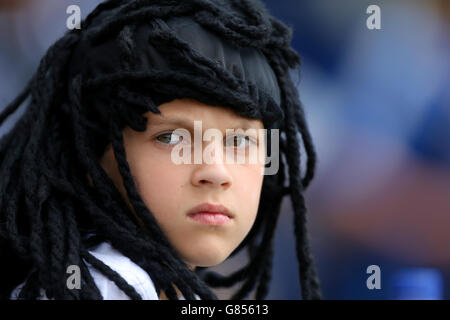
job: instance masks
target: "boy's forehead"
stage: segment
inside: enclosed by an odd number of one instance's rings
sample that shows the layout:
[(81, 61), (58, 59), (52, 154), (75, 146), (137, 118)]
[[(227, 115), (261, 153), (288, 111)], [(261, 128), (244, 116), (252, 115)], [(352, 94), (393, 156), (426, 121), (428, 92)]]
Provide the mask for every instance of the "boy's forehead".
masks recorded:
[(162, 114), (156, 114), (150, 111), (145, 114), (148, 120), (147, 124), (153, 126), (169, 124), (175, 124), (193, 126), (195, 121), (201, 121), (208, 125), (216, 124), (222, 126), (245, 128), (262, 128), (263, 126), (261, 120), (244, 117), (238, 114), (232, 109), (224, 107), (207, 105), (199, 101), (191, 99), (178, 99), (162, 104), (158, 108)]

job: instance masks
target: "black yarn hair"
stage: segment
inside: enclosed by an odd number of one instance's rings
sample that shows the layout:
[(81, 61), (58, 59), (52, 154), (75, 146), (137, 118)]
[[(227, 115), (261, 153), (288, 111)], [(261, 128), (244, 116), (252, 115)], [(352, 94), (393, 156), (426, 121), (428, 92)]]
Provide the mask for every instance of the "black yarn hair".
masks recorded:
[[(293, 30), (268, 14), (263, 4), (255, 0), (109, 0), (98, 5), (82, 23), (82, 29), (69, 31), (48, 49), (37, 70), (23, 91), (0, 113), (0, 125), (26, 101), (28, 106), (11, 131), (0, 139), (0, 299), (8, 299), (13, 289), (26, 280), (18, 299), (37, 299), (43, 289), (49, 299), (103, 299), (88, 270), (86, 262), (109, 278), (132, 299), (141, 299), (140, 294), (118, 274), (88, 252), (91, 246), (104, 240), (146, 271), (154, 283), (158, 296), (163, 289), (169, 299), (178, 299), (174, 285), (179, 289), (187, 300), (195, 299), (196, 294), (202, 299), (218, 299), (211, 288), (228, 287), (243, 283), (230, 299), (246, 299), (253, 290), (255, 299), (264, 299), (268, 294), (272, 268), (274, 236), (283, 197), (289, 195), (293, 206), (293, 217), (302, 299), (321, 299), (321, 291), (315, 264), (310, 248), (307, 227), (307, 211), (303, 194), (313, 178), (316, 164), (316, 153), (296, 88), (289, 73), (300, 65), (300, 57), (289, 45)], [(285, 115), (280, 127), (280, 167), (277, 174), (264, 176), (257, 218), (249, 233), (230, 256), (246, 249), (249, 259), (246, 265), (227, 276), (199, 267), (193, 271), (189, 269), (169, 242), (138, 192), (127, 161), (121, 130), (125, 125), (142, 132), (147, 126), (142, 114), (146, 111), (158, 112), (153, 96), (144, 94), (145, 90), (132, 90), (129, 84), (148, 83), (147, 89), (158, 88), (160, 94), (194, 98), (206, 103), (217, 104), (213, 97), (216, 93), (226, 95), (235, 107), (244, 109), (238, 84), (229, 72), (210, 64), (169, 34), (161, 21), (172, 16), (189, 16), (202, 26), (237, 46), (257, 48), (264, 54), (276, 77), (280, 90), (280, 105)], [(68, 65), (78, 44), (84, 36), (94, 42), (113, 41), (121, 50), (122, 70), (112, 75), (85, 77), (69, 71)], [(159, 41), (167, 56), (176, 57), (190, 73), (189, 77), (180, 73), (159, 73), (137, 72), (132, 65), (139, 58), (133, 50), (133, 35), (140, 23), (152, 21), (153, 36)], [(112, 145), (130, 202), (144, 227), (140, 225), (116, 187), (97, 161), (108, 143)], [(79, 265), (81, 270), (81, 290), (69, 290), (66, 285), (68, 265)], [(304, 175), (300, 167), (301, 143), (307, 155)], [(212, 76), (216, 84), (209, 95), (200, 89), (210, 81)], [(240, 16), (232, 15), (222, 7), (223, 2), (232, 7)], [(92, 97), (111, 104), (107, 110), (103, 104), (92, 102)], [(116, 100), (106, 100), (112, 94)], [(114, 13), (98, 19), (107, 12)], [(94, 237), (84, 237), (93, 232)]]

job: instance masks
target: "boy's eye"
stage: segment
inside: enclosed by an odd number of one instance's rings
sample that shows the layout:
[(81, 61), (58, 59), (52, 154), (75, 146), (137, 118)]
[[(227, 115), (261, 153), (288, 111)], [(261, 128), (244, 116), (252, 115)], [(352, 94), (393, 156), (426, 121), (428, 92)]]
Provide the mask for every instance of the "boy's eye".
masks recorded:
[(250, 144), (250, 143), (254, 143), (254, 141), (251, 137), (242, 135), (235, 135), (237, 136), (232, 136), (227, 140), (231, 142), (230, 143), (232, 147), (240, 148), (244, 148)]
[[(228, 137), (226, 145), (236, 148), (245, 148), (252, 143), (256, 143), (253, 138), (243, 135), (236, 135)], [(174, 145), (183, 141), (183, 136), (175, 133), (174, 131), (170, 131), (159, 135), (155, 138), (160, 142), (167, 145)]]
[[(182, 141), (183, 139), (183, 137), (182, 136), (177, 134), (172, 131), (173, 132), (170, 132), (164, 133), (156, 137), (157, 140), (162, 143), (172, 145), (172, 144), (176, 144)], [(176, 138), (173, 138), (174, 137)], [(171, 142), (173, 143), (170, 143)]]

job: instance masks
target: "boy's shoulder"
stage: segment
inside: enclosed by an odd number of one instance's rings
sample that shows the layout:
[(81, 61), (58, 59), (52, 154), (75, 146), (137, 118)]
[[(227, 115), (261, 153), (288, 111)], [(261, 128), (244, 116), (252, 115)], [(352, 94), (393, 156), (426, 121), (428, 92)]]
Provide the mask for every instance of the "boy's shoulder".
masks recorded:
[[(107, 242), (103, 242), (93, 248), (89, 251), (91, 254), (115, 271), (139, 293), (144, 300), (157, 300), (159, 299), (153, 282), (149, 275), (138, 265), (132, 261), (113, 247)], [(91, 274), (104, 299), (107, 300), (115, 300), (130, 299), (123, 291), (119, 289), (115, 283), (88, 263), (86, 263)]]
[[(115, 249), (107, 242), (102, 242), (88, 251), (95, 257), (115, 271), (140, 294), (143, 300), (159, 300), (154, 284), (150, 277), (140, 266), (136, 264), (127, 257)], [(128, 300), (130, 299), (115, 283), (102, 273), (85, 261), (89, 271), (104, 300)], [(21, 290), (26, 282), (26, 280), (14, 289), (10, 296), (10, 299), (17, 300)], [(44, 289), (41, 289), (39, 300), (48, 300)]]

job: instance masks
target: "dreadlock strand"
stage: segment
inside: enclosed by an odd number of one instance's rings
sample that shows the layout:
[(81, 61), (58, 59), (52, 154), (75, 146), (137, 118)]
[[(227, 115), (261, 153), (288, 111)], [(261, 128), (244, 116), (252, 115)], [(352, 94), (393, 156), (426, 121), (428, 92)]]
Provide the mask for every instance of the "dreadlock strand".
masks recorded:
[[(271, 234), (271, 228), (275, 229), (275, 224), (272, 224), (272, 226), (266, 224), (266, 231), (263, 237), (263, 241), (257, 249), (253, 257), (246, 266), (236, 271), (228, 276), (223, 276), (216, 272), (211, 271), (207, 272), (203, 275), (203, 278), (206, 283), (212, 287), (230, 287), (246, 278), (250, 275), (255, 274), (254, 271), (260, 267), (260, 263), (264, 256), (266, 252), (267, 248), (266, 242)], [(262, 215), (267, 212), (261, 212)], [(246, 288), (249, 286), (247, 284)], [(254, 282), (254, 280), (250, 282)]]
[(209, 297), (213, 297), (212, 292), (209, 291), (193, 272), (189, 270), (185, 264), (181, 262), (180, 258), (157, 225), (157, 224), (153, 216), (145, 205), (136, 189), (135, 185), (130, 173), (130, 169), (126, 159), (125, 150), (123, 146), (123, 140), (122, 133), (115, 127), (116, 139), (113, 140), (113, 145), (114, 153), (118, 163), (119, 170), (124, 180), (125, 189), (135, 210), (139, 217), (152, 234), (154, 236), (158, 237), (158, 243), (165, 246), (162, 246), (157, 249), (161, 251), (175, 269), (188, 277), (187, 281), (191, 282), (192, 285), (200, 290)]
[(19, 233), (18, 225), (17, 224), (18, 220), (16, 214), (18, 211), (19, 200), (22, 192), (23, 192), (23, 185), (19, 184), (15, 186), (15, 182), (11, 182), (10, 187), (11, 191), (8, 190), (6, 194), (10, 195), (6, 200), (4, 212), (6, 217), (4, 217), (2, 213), (2, 218), (5, 219), (5, 229), (8, 235), (8, 238), (13, 248), (22, 258), (29, 257), (29, 253), (26, 239), (23, 238)]
[(177, 0), (133, 0), (128, 3), (129, 4), (125, 4), (120, 8), (119, 8), (116, 15), (105, 19), (105, 22), (109, 22), (113, 21), (116, 17), (117, 16), (124, 16), (124, 15), (140, 9), (141, 7), (145, 7), (151, 5), (163, 5), (169, 6), (178, 5), (181, 3)]
[(306, 172), (302, 181), (303, 187), (306, 189), (314, 177), (317, 158), (316, 152), (314, 146), (312, 142), (312, 138), (307, 126), (302, 106), (300, 105), (294, 109), (296, 110), (296, 121), (297, 121), (304, 145), (307, 157)]
[(111, 280), (124, 292), (131, 298), (135, 300), (143, 300), (140, 294), (136, 292), (135, 288), (130, 285), (115, 271), (111, 269), (111, 268), (88, 252), (84, 251), (82, 255), (85, 260), (94, 267), (100, 271), (104, 274)]
[(39, 289), (39, 279), (37, 270), (33, 270), (30, 274), (26, 282), (22, 288), (18, 295), (18, 299), (23, 300), (29, 300), (36, 299), (40, 297), (41, 297), (41, 291), (43, 291)]
[(50, 297), (60, 298), (64, 297), (64, 288), (65, 284), (64, 277), (65, 272), (64, 268), (65, 254), (65, 237), (66, 239), (63, 216), (60, 205), (56, 201), (52, 201), (53, 199), (49, 198), (48, 202), (48, 216), (46, 226), (48, 231), (50, 246), (50, 258), (49, 256), (50, 264), (50, 274), (52, 290), (46, 294)]
[[(277, 223), (278, 216), (280, 211), (281, 197), (283, 195), (279, 194), (276, 196), (280, 198), (274, 201), (274, 205), (269, 205), (267, 211), (269, 217), (266, 222), (266, 228), (263, 234), (263, 238), (257, 252), (253, 257), (253, 261), (255, 261), (255, 266), (259, 266), (258, 270), (252, 272), (249, 277), (247, 281), (243, 286), (232, 298), (232, 300), (239, 300), (245, 298), (248, 294), (254, 287), (256, 284), (258, 279), (264, 271), (269, 272), (270, 274), (270, 270), (265, 270), (265, 268), (261, 268), (260, 266), (268, 262), (268, 260), (272, 260), (272, 250), (271, 250), (273, 238)], [(267, 278), (267, 273), (264, 277)]]
[(132, 37), (134, 31), (136, 26), (135, 25), (129, 26), (130, 25), (125, 25), (122, 30), (118, 35), (118, 41), (121, 51), (121, 63), (124, 70), (130, 70), (135, 59), (134, 54), (134, 48), (135, 46)]
[(136, 13), (128, 13), (123, 16), (119, 16), (110, 22), (105, 23), (102, 28), (87, 32), (87, 37), (93, 44), (97, 44), (115, 34), (126, 24), (139, 24), (157, 18), (164, 18), (181, 15), (186, 15), (196, 11), (190, 4), (182, 3), (177, 6), (168, 8), (158, 7), (152, 7), (140, 10)]
[(259, 284), (256, 291), (255, 298), (257, 300), (264, 300), (267, 295), (269, 288), (269, 284), (271, 279), (271, 275), (273, 259), (273, 240), (272, 238), (265, 261), (263, 263), (263, 268), (260, 279)]
[(107, 1), (100, 3), (85, 19), (84, 23), (88, 28), (91, 24), (93, 19), (103, 12), (108, 11), (111, 9), (113, 9), (124, 2), (123, 0), (107, 0)]
[(114, 137), (112, 143), (114, 154), (118, 164), (119, 172), (121, 173), (126, 190), (131, 203), (140, 219), (145, 223), (146, 227), (150, 227), (150, 231), (152, 232), (153, 236), (157, 237), (157, 241), (164, 245), (167, 249), (171, 247), (168, 241), (164, 236), (159, 228), (156, 228), (156, 221), (144, 203), (136, 190), (136, 186), (130, 173), (130, 169), (127, 160), (124, 146), (123, 135), (114, 123), (111, 127)]
[[(300, 153), (298, 141), (295, 137), (297, 136), (297, 127), (291, 117), (287, 117), (286, 134), (288, 141), (289, 148), (291, 152), (287, 155), (287, 160), (289, 164), (289, 174), (291, 194), (291, 200), (293, 204), (294, 216), (294, 230), (296, 237), (297, 256), (299, 261), (299, 274), (301, 281), (302, 295), (304, 299), (315, 299), (320, 298), (320, 290), (318, 280), (316, 274), (314, 262), (310, 250), (306, 227), (306, 209), (302, 192), (302, 188), (299, 163)], [(291, 96), (287, 96), (287, 109), (290, 114), (292, 105), (290, 100)]]
[(17, 109), (24, 101), (28, 96), (30, 92), (31, 83), (33, 82), (33, 79), (30, 79), (28, 83), (21, 93), (14, 99), (14, 101), (9, 104), (0, 114), (0, 125), (3, 123), (6, 118), (17, 110)]
[(206, 58), (196, 50), (192, 48), (187, 42), (177, 37), (174, 31), (165, 23), (160, 19), (156, 19), (150, 23), (153, 27), (154, 33), (149, 35), (148, 39), (157, 44), (159, 49), (164, 48), (168, 54), (172, 57), (174, 63), (184, 62), (193, 71), (199, 74), (203, 74), (212, 78), (218, 77), (220, 81), (234, 89), (238, 89), (239, 83), (227, 70), (223, 69), (219, 63), (215, 60)]
[[(48, 255), (47, 240), (44, 234), (44, 228), (42, 218), (42, 201), (39, 201), (36, 211), (36, 205), (30, 200), (29, 196), (25, 193), (25, 202), (27, 206), (27, 210), (28, 216), (31, 222), (30, 246), (29, 250), (34, 263), (37, 269), (37, 280), (33, 284), (40, 287), (45, 290), (48, 286), (50, 282), (50, 276), (47, 271), (48, 259)], [(36, 291), (37, 287), (32, 290)]]
[[(80, 262), (80, 255), (79, 251), (80, 243), (80, 236), (79, 232), (77, 228), (77, 222), (75, 216), (75, 211), (73, 202), (66, 199), (62, 201), (64, 219), (65, 223), (67, 239), (66, 241), (67, 245), (66, 260), (64, 266), (66, 270), (69, 265), (75, 265), (79, 266)], [(66, 287), (66, 295), (68, 295), (73, 299), (77, 300), (80, 299), (80, 295), (79, 290), (70, 290)]]
[(81, 259), (79, 267), (80, 267), (81, 277), (81, 283), (80, 298), (84, 300), (103, 300), (103, 297), (99, 289), (95, 284), (95, 282), (91, 274), (91, 273), (83, 259)]

